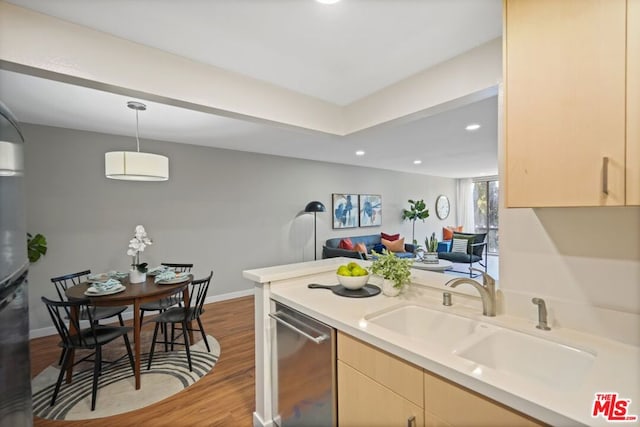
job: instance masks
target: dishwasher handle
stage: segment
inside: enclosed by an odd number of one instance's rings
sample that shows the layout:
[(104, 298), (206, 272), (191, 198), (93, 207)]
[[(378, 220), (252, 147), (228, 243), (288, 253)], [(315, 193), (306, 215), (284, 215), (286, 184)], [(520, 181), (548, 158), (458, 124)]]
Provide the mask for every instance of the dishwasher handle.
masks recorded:
[(277, 322), (301, 335), (317, 344), (320, 344), (329, 339), (329, 336), (325, 334), (322, 334), (317, 337), (314, 337), (303, 331), (297, 327), (286, 321), (278, 316), (283, 313), (281, 311), (277, 311), (274, 313), (268, 313), (268, 316), (275, 320)]

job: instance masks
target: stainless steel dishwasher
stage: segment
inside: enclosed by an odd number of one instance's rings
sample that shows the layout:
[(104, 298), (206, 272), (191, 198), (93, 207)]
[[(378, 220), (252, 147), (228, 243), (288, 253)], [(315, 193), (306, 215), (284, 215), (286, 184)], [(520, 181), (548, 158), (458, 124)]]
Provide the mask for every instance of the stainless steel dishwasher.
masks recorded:
[(274, 422), (280, 427), (312, 427), (337, 426), (335, 360), (335, 329), (280, 303), (275, 302), (275, 312), (268, 314), (274, 320), (272, 331), (272, 395)]

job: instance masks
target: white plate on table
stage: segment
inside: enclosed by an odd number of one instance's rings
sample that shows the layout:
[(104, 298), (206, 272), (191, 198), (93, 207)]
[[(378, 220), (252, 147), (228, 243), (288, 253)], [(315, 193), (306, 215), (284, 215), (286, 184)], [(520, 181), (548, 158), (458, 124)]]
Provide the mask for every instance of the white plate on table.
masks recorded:
[(174, 284), (181, 283), (189, 279), (191, 274), (187, 273), (178, 273), (175, 278), (171, 279), (161, 280), (156, 283), (159, 284)]
[(102, 296), (115, 294), (123, 291), (127, 288), (125, 286), (120, 284), (119, 286), (116, 286), (106, 291), (98, 292), (90, 292), (88, 288), (84, 293), (84, 295), (89, 296)]

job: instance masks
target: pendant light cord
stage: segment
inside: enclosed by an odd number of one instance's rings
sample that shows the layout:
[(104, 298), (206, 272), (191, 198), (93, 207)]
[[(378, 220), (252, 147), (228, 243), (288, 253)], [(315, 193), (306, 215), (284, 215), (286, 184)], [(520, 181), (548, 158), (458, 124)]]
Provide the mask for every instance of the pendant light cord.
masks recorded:
[(140, 147), (139, 149), (140, 144), (139, 139), (139, 132), (138, 127), (139, 129), (139, 123), (138, 114), (139, 112), (137, 108), (136, 110), (136, 133), (137, 147), (137, 151), (140, 152)]

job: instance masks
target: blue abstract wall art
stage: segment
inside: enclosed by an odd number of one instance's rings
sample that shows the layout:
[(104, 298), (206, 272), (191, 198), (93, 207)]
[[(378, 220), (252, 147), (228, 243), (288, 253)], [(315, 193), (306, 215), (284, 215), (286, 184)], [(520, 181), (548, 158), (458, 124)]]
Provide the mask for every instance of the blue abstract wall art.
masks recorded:
[(359, 213), (359, 226), (362, 227), (381, 226), (382, 218), (381, 195), (363, 194), (359, 194), (359, 201), (360, 208)]
[(333, 229), (350, 228), (358, 227), (359, 215), (358, 194), (332, 194), (333, 206), (332, 205), (333, 218)]

